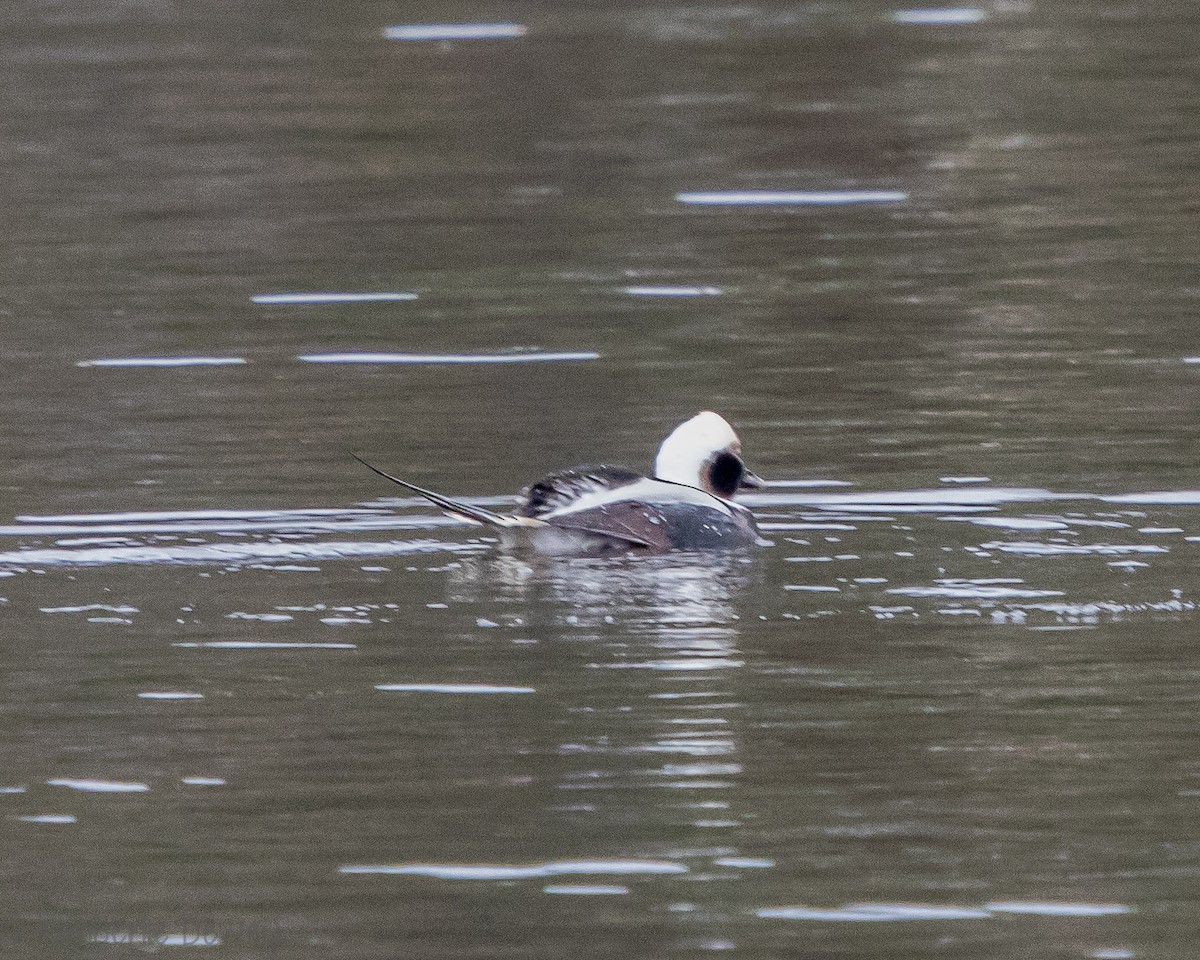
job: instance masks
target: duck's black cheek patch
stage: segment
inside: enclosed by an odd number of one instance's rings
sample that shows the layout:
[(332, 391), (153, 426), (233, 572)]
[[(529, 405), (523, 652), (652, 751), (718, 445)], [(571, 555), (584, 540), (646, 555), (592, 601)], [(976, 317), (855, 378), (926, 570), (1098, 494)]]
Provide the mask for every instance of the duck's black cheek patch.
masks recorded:
[(738, 488), (745, 469), (743, 463), (736, 455), (726, 452), (721, 452), (713, 460), (709, 468), (709, 480), (713, 491), (719, 496), (729, 499), (733, 497)]

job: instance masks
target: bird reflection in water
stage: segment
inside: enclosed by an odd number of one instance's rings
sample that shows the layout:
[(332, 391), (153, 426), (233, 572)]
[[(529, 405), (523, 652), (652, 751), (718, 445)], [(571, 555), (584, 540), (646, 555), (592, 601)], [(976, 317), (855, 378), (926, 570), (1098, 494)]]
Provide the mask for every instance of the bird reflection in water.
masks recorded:
[(682, 627), (731, 629), (740, 620), (734, 604), (738, 596), (758, 579), (755, 559), (746, 552), (715, 553), (679, 552), (661, 556), (604, 558), (527, 556), (509, 553), (464, 557), (449, 571), (448, 602), (523, 607), (522, 620), (574, 628), (587, 625), (618, 624), (650, 633), (673, 634)]
[(525, 642), (543, 646), (536, 685), (552, 704), (544, 725), (551, 739), (544, 748), (557, 754), (554, 791), (545, 797), (547, 817), (581, 818), (580, 828), (604, 821), (622, 824), (643, 821), (660, 825), (637, 849), (605, 851), (613, 855), (703, 859), (707, 874), (714, 860), (742, 854), (727, 830), (741, 825), (734, 800), (742, 768), (739, 758), (740, 688), (746, 665), (738, 640), (745, 618), (739, 611), (758, 580), (758, 565), (747, 555), (679, 553), (656, 557), (595, 559), (498, 556), (466, 557), (451, 574), (450, 603), (473, 603), (489, 611), (488, 617), (517, 627)]

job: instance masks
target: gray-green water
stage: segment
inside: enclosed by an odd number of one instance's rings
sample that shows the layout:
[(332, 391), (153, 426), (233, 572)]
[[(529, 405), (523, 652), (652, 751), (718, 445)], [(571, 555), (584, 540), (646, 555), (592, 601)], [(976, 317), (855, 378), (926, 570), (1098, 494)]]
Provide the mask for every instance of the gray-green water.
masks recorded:
[[(2, 18), (0, 250), (5, 465), (0, 523), (0, 854), (4, 955), (113, 957), (190, 948), (229, 957), (523, 957), (1192, 958), (1200, 895), (1199, 613), (1198, 312), (1198, 9), (1190, 2), (1000, 2), (933, 16), (878, 2), (734, 5), (139, 3), (15, 0)], [(508, 554), (392, 490), (349, 458), (356, 451), (422, 484), (495, 503), (547, 470), (598, 459), (645, 467), (670, 426), (707, 406), (738, 424), (751, 466), (779, 484), (749, 499), (773, 544), (753, 556), (557, 561)], [(386, 26), (447, 22), (521, 23), (524, 35), (452, 42), (384, 40)], [(362, 352), (473, 357), (564, 352), (577, 358), (516, 363), (315, 363), (298, 358)], [(678, 194), (767, 190), (827, 195), (779, 206), (685, 204)], [(260, 302), (264, 294), (416, 293), (417, 299), (305, 304)], [(95, 365), (95, 360), (222, 358), (226, 364), (182, 367)], [(848, 205), (846, 190), (885, 195)]]

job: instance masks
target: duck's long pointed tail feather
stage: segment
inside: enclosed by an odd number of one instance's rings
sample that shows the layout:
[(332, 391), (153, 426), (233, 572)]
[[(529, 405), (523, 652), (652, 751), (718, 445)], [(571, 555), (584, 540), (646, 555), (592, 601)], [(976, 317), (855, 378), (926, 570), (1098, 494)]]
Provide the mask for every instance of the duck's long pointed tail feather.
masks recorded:
[(390, 474), (374, 466), (360, 457), (352, 454), (356, 460), (377, 474), (410, 491), (423, 497), (453, 516), (475, 523), (506, 528), (525, 526), (544, 526), (543, 522), (529, 518), (500, 514), (483, 508), (450, 498), (408, 482)]

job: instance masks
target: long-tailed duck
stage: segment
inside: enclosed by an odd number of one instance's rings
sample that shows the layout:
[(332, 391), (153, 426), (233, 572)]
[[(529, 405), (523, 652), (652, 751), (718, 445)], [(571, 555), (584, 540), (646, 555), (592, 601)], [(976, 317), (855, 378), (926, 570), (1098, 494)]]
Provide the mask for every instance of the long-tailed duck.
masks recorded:
[(372, 471), (431, 501), (449, 514), (467, 521), (510, 530), (526, 530), (535, 536), (535, 543), (557, 551), (579, 549), (595, 552), (627, 551), (660, 553), (672, 550), (702, 550), (742, 548), (759, 542), (753, 514), (733, 499), (738, 489), (763, 487), (765, 482), (747, 469), (741, 458), (741, 442), (731, 426), (718, 414), (705, 410), (678, 426), (662, 443), (655, 458), (653, 478), (618, 466), (580, 467), (553, 473), (523, 491), (524, 502), (514, 514), (500, 514), (448, 497), (399, 479), (355, 457)]

